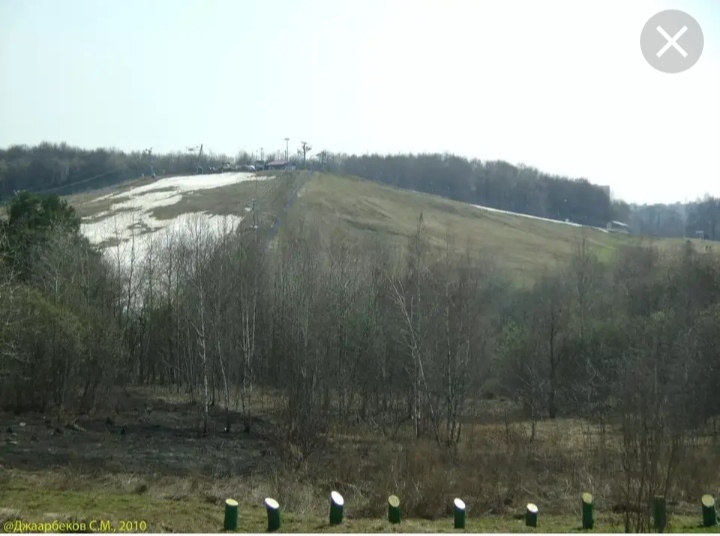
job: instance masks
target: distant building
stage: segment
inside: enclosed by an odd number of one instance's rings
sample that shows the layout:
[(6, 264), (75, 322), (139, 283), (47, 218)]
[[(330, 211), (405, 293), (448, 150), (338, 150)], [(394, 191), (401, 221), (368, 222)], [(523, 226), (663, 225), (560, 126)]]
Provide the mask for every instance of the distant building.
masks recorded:
[(269, 162), (266, 166), (266, 169), (271, 170), (275, 170), (286, 169), (288, 165), (288, 162), (283, 160), (276, 160), (278, 161), (273, 161)]
[(705, 238), (705, 234), (703, 230), (699, 230), (695, 232), (695, 237), (698, 239), (704, 240)]
[(607, 223), (607, 229), (609, 232), (613, 232), (626, 234), (630, 234), (630, 230), (628, 225), (622, 222), (615, 221), (611, 221)]

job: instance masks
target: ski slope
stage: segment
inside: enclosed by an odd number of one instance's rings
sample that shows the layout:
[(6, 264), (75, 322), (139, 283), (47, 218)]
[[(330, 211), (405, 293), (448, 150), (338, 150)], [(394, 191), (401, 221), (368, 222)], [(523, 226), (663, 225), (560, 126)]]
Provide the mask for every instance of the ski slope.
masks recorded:
[(92, 203), (112, 201), (109, 209), (86, 218), (81, 223), (81, 232), (94, 244), (110, 244), (114, 246), (109, 253), (117, 258), (122, 265), (128, 266), (133, 258), (141, 258), (147, 251), (153, 240), (169, 235), (200, 229), (206, 233), (216, 233), (234, 230), (243, 218), (239, 216), (218, 216), (205, 211), (180, 214), (172, 219), (159, 219), (153, 216), (154, 209), (178, 204), (187, 194), (201, 190), (209, 190), (252, 180), (266, 180), (274, 177), (268, 176), (257, 176), (253, 173), (242, 172), (180, 176), (161, 179), (151, 183), (93, 198)]

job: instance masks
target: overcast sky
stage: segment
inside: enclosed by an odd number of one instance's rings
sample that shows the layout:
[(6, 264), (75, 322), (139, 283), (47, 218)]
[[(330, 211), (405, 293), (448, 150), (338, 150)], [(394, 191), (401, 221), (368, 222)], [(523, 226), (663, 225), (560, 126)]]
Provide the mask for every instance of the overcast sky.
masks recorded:
[[(710, 193), (720, 196), (720, 0), (433, 0), (0, 0), (0, 147), (52, 141), (92, 148), (100, 146), (132, 150), (175, 151), (203, 143), (207, 149), (234, 155), (239, 150), (284, 150), (284, 138), (289, 136), (292, 150), (304, 139), (316, 149), (354, 153), (448, 152), (483, 159), (501, 159), (610, 186), (617, 197), (636, 202), (671, 202)], [(682, 9), (695, 17), (704, 31), (705, 49), (698, 63), (687, 72), (671, 75), (655, 71), (645, 62), (639, 47), (640, 32), (649, 17), (667, 8)]]

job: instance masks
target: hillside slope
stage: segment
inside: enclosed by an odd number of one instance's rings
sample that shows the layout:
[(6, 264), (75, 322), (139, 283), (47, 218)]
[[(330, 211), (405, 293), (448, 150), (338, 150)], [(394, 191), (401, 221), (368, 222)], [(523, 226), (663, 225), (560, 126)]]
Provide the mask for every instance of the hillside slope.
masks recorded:
[[(620, 246), (639, 242), (640, 238), (610, 233), (600, 229), (570, 224), (478, 207), (432, 195), (387, 186), (354, 177), (343, 177), (317, 172), (299, 193), (293, 210), (295, 217), (301, 216), (317, 223), (319, 228), (326, 233), (340, 225), (360, 239), (363, 235), (380, 234), (402, 247), (409, 237), (416, 232), (418, 220), (421, 213), (431, 243), (439, 247), (444, 245), (448, 234), (452, 235), (455, 247), (493, 259), (503, 270), (518, 281), (529, 282), (545, 270), (552, 270), (569, 259), (576, 244), (584, 237), (590, 247), (602, 259), (609, 260)], [(682, 244), (681, 240), (662, 239), (655, 242), (662, 247), (670, 247)]]
[[(405, 247), (410, 236), (414, 235), (421, 213), (429, 241), (436, 247), (444, 247), (448, 235), (452, 237), (454, 248), (492, 259), (508, 275), (519, 282), (530, 282), (545, 270), (552, 270), (569, 259), (576, 244), (583, 237), (600, 258), (609, 260), (620, 246), (637, 242), (638, 238), (608, 233), (604, 230), (478, 207), (436, 196), (392, 187), (353, 177), (298, 171), (275, 176), (235, 173), (216, 175), (202, 175), (155, 180), (145, 179), (104, 190), (68, 197), (83, 219), (83, 231), (93, 242), (102, 246), (112, 246), (134, 237), (152, 234), (159, 230), (182, 227), (192, 214), (197, 214), (210, 226), (249, 225), (248, 213), (252, 198), (257, 196), (260, 226), (274, 232), (280, 226), (296, 225), (299, 218), (317, 227), (323, 236), (328, 237), (340, 227), (354, 238), (380, 237), (399, 247)], [(680, 240), (662, 239), (655, 243), (664, 247), (682, 244)], [(288, 210), (288, 219), (282, 216)]]

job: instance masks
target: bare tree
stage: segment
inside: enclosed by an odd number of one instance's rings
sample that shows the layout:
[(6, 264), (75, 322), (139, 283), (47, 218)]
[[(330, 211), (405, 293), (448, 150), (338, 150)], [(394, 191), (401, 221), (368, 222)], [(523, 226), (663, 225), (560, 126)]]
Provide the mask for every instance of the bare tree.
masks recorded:
[[(17, 311), (15, 305), (15, 298), (18, 287), (12, 270), (5, 266), (0, 256), (0, 386), (5, 381), (9, 381), (8, 378), (11, 374), (12, 367), (10, 361), (18, 359), (12, 334), (16, 330), (17, 316)], [(0, 243), (4, 238), (0, 233)]]
[(392, 281), (394, 299), (402, 319), (402, 337), (410, 358), (410, 373), (412, 380), (411, 412), (414, 426), (415, 435), (418, 439), (424, 432), (426, 424), (431, 423), (434, 428), (436, 441), (440, 442), (439, 427), (436, 412), (429, 394), (429, 386), (425, 371), (426, 356), (432, 347), (427, 338), (429, 334), (428, 327), (431, 323), (430, 315), (433, 311), (433, 303), (430, 299), (426, 302), (423, 296), (429, 271), (426, 261), (427, 247), (423, 225), (423, 215), (420, 213), (416, 232), (411, 239), (408, 256), (408, 265), (404, 274)]
[(298, 155), (302, 155), (303, 161), (303, 168), (306, 168), (306, 163), (307, 155), (312, 149), (311, 145), (308, 142), (302, 141), (301, 146), (298, 150)]
[(188, 222), (188, 236), (192, 253), (189, 266), (190, 270), (190, 279), (193, 296), (196, 301), (194, 306), (187, 311), (189, 323), (195, 336), (197, 347), (197, 353), (200, 363), (200, 374), (203, 396), (202, 435), (208, 435), (209, 410), (211, 401), (209, 384), (211, 369), (207, 322), (209, 304), (207, 304), (209, 288), (212, 284), (207, 271), (208, 259), (212, 242), (199, 218), (195, 218)]
[(566, 299), (564, 295), (562, 286), (556, 278), (549, 278), (544, 280), (538, 289), (539, 295), (539, 301), (537, 313), (537, 326), (539, 341), (543, 341), (540, 346), (540, 352), (545, 354), (545, 359), (547, 363), (548, 384), (547, 399), (547, 414), (551, 419), (555, 419), (557, 415), (557, 404), (558, 382), (560, 374), (559, 368), (567, 354), (561, 351), (559, 337), (563, 332), (566, 321)]

